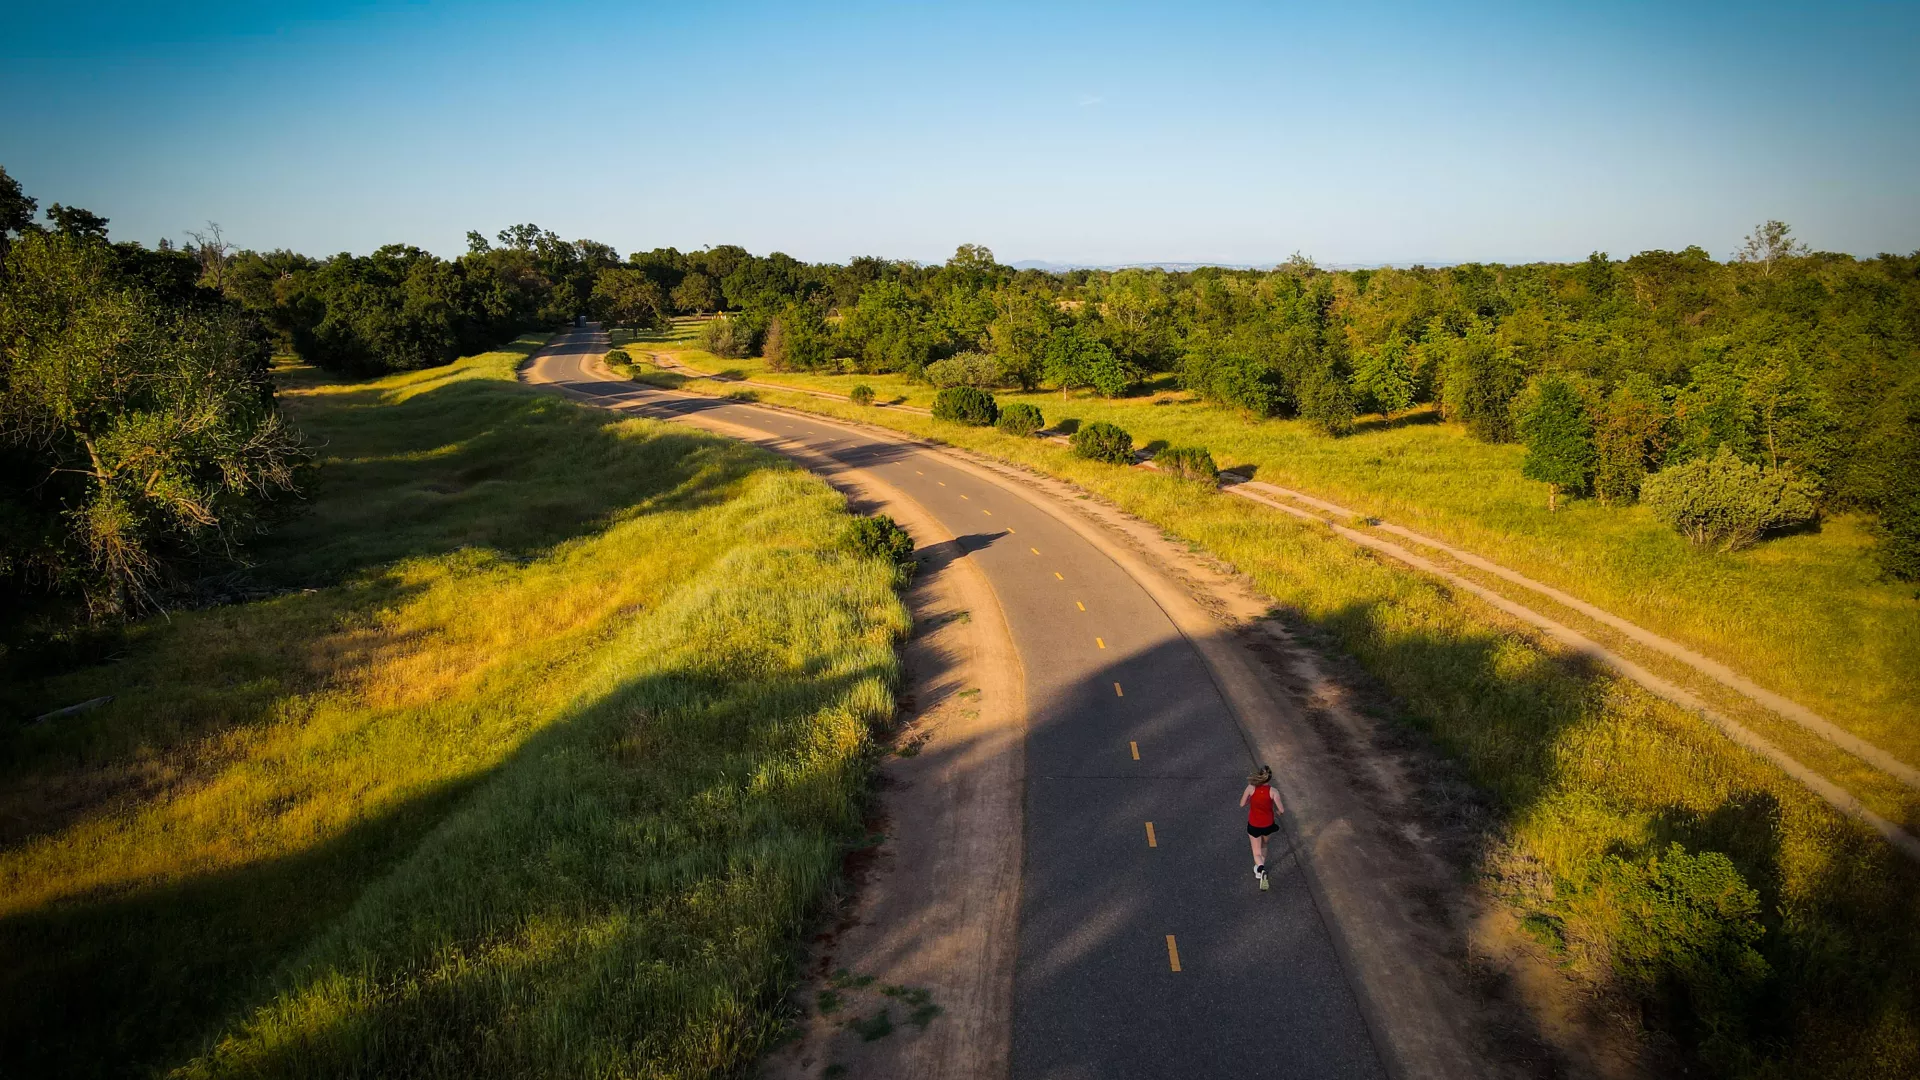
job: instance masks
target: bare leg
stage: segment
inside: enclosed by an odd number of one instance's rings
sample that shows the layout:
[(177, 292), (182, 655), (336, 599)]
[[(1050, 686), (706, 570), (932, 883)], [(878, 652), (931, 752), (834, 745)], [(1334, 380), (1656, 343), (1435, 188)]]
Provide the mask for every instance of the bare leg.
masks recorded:
[(1249, 836), (1250, 846), (1256, 867), (1264, 864), (1264, 852), (1265, 842), (1263, 837)]

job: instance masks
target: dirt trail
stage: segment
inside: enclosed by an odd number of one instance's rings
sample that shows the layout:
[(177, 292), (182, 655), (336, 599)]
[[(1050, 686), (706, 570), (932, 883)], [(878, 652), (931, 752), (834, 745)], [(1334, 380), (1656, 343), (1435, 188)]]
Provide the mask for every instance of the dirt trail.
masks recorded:
[[(1920, 771), (1884, 750), (1848, 732), (1803, 705), (1754, 683), (1728, 666), (1563, 591), (1439, 540), (1403, 527), (1374, 519), (1369, 527), (1443, 553), (1460, 562), (1537, 593), (1612, 628), (1637, 643), (1671, 657), (1830, 742), (1914, 788), (1920, 789)], [(1356, 512), (1305, 493), (1250, 479), (1226, 489), (1244, 496), (1251, 491), (1280, 496), (1323, 512), (1330, 525), (1334, 519), (1353, 520), (1361, 517)]]

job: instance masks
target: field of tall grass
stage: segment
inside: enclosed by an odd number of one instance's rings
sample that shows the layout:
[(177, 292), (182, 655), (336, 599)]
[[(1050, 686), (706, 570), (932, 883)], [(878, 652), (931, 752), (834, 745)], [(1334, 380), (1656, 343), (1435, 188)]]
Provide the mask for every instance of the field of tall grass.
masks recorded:
[(845, 845), (858, 839), (873, 728), (892, 714), (896, 640), (908, 626), (889, 567), (844, 550), (845, 502), (825, 484), (754, 448), (680, 428), (583, 409), (513, 383), (513, 370), (539, 343), (528, 339), (508, 350), (374, 382), (335, 383), (301, 367), (281, 371), (283, 398), (322, 456), (312, 508), (257, 547), (253, 578), (274, 596), (158, 618), (132, 628), (114, 658), (12, 689), (9, 706), (22, 715), (111, 693), (110, 706), (42, 725), (7, 724), (0, 769), (0, 1073), (23, 1076), (704, 1075), (743, 1068), (767, 1041), (799, 933), (834, 884)]
[[(928, 417), (756, 388), (761, 401), (893, 426), (1059, 476), (1219, 556), (1250, 576), (1305, 638), (1356, 660), (1392, 719), (1426, 734), (1486, 796), (1498, 823), (1475, 867), (1480, 885), (1510, 907), (1548, 955), (1598, 1000), (1638, 1009), (1655, 1041), (1670, 1044), (1720, 1076), (1904, 1078), (1920, 1074), (1920, 870), (1767, 763), (1730, 743), (1702, 719), (1571, 655), (1474, 598), (1356, 548), (1327, 531), (1167, 475), (1088, 462), (1051, 443), (934, 421)], [(1137, 419), (1150, 410), (1190, 416), (1196, 407), (1010, 395), (1039, 403), (1050, 418), (1115, 419), (1145, 441), (1207, 442), (1208, 436)], [(707, 393), (725, 392), (725, 384), (689, 380), (641, 362), (629, 369), (640, 380)], [(763, 374), (758, 364), (686, 354), (697, 368)], [(1452, 439), (1445, 429), (1408, 427), (1381, 435)], [(1214, 443), (1223, 464), (1271, 464)], [(907, 388), (863, 375), (884, 402)], [(672, 338), (634, 344), (633, 353), (687, 347)], [(778, 380), (836, 387), (855, 379), (776, 376)], [(1775, 589), (1812, 591), (1782, 577)]]
[[(1640, 507), (1604, 507), (1590, 500), (1570, 500), (1559, 512), (1548, 512), (1545, 487), (1520, 476), (1521, 447), (1480, 443), (1426, 410), (1388, 421), (1369, 417), (1352, 436), (1331, 440), (1299, 420), (1260, 420), (1195, 400), (1162, 377), (1137, 396), (1112, 400), (1076, 393), (995, 391), (1001, 402), (1030, 401), (1051, 421), (1111, 421), (1132, 433), (1137, 447), (1206, 446), (1222, 467), (1231, 467), (1456, 544), (1567, 591), (1728, 664), (1762, 685), (1794, 699), (1911, 764), (1920, 765), (1920, 591), (1880, 577), (1868, 523), (1856, 515), (1831, 516), (1814, 529), (1772, 539), (1737, 554), (1697, 551)], [(635, 347), (674, 352), (694, 367), (844, 394), (857, 384), (871, 385), (879, 401), (930, 407), (934, 389), (895, 375), (829, 375), (769, 372), (761, 358), (719, 359), (696, 350), (690, 321)]]

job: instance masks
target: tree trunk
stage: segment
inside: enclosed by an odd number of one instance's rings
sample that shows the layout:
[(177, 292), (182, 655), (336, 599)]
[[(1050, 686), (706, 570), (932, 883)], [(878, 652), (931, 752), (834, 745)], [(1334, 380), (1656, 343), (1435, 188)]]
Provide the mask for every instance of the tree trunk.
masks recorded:
[(1559, 485), (1549, 483), (1549, 508), (1550, 512), (1557, 512), (1557, 498), (1559, 491)]

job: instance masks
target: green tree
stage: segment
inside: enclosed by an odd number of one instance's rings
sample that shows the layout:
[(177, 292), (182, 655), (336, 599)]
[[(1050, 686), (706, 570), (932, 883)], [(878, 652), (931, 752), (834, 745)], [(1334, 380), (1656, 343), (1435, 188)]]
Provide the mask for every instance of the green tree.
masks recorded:
[(668, 303), (656, 283), (640, 270), (615, 267), (603, 269), (598, 272), (588, 308), (594, 318), (613, 326), (641, 329), (660, 329), (670, 324)]
[(1637, 498), (1644, 478), (1660, 466), (1672, 441), (1671, 409), (1660, 390), (1645, 373), (1635, 373), (1610, 393), (1595, 418), (1594, 433), (1595, 461), (1593, 483), (1595, 493), (1603, 502), (1619, 504), (1633, 503)]
[(78, 238), (107, 241), (109, 219), (81, 208), (64, 206), (57, 202), (48, 207), (47, 216), (58, 233)]
[(1394, 413), (1410, 408), (1414, 400), (1414, 382), (1409, 348), (1404, 338), (1394, 335), (1376, 349), (1364, 351), (1359, 354), (1351, 381), (1353, 389), (1368, 403), (1384, 416), (1391, 418)]
[(1321, 365), (1310, 370), (1302, 381), (1299, 391), (1301, 417), (1310, 421), (1324, 433), (1339, 438), (1352, 432), (1358, 412), (1347, 382), (1331, 365)]
[(1522, 467), (1523, 476), (1547, 484), (1550, 510), (1556, 510), (1560, 493), (1584, 493), (1591, 479), (1595, 458), (1593, 427), (1578, 388), (1562, 374), (1549, 373), (1536, 378), (1515, 405), (1515, 427), (1527, 450)]
[(1741, 250), (1734, 255), (1737, 261), (1755, 266), (1764, 277), (1771, 278), (1785, 262), (1810, 254), (1805, 246), (1792, 239), (1790, 226), (1778, 220), (1769, 220), (1757, 226), (1746, 239)]
[(1233, 341), (1221, 341), (1209, 333), (1192, 338), (1178, 368), (1181, 385), (1205, 400), (1244, 409), (1260, 417), (1276, 416), (1291, 399), (1279, 373), (1272, 365)]
[(8, 250), (0, 288), (0, 457), (9, 463), (0, 486), (0, 572), (16, 584), (78, 590), (96, 617), (161, 607), (160, 586), (189, 559), (224, 553), (251, 530), (267, 500), (294, 489), (296, 468), (305, 456), (298, 433), (279, 417), (267, 375), (267, 349), (255, 323), (229, 305), (171, 308), (121, 278), (113, 249), (96, 239), (59, 234), (27, 235)]
[(16, 180), (0, 166), (0, 259), (4, 259), (10, 245), (14, 239), (36, 229), (35, 218), (37, 211), (37, 200), (26, 195)]
[(988, 326), (988, 338), (993, 354), (998, 357), (1011, 379), (1023, 390), (1031, 390), (1042, 382), (1044, 367), (1044, 350), (1047, 339), (1060, 320), (1057, 306), (1045, 296), (1007, 286), (998, 290), (992, 296), (994, 315)]
[(778, 371), (814, 370), (824, 366), (830, 357), (831, 336), (820, 310), (809, 304), (794, 304), (788, 306), (769, 322), (762, 351), (771, 369)]
[(1103, 396), (1121, 396), (1137, 382), (1137, 373), (1106, 346), (1076, 323), (1059, 328), (1049, 335), (1042, 352), (1043, 376), (1064, 392), (1078, 388), (1091, 388)]
[(1447, 418), (1465, 424), (1472, 435), (1486, 442), (1510, 442), (1513, 438), (1510, 407), (1513, 399), (1524, 385), (1524, 376), (1510, 349), (1499, 344), (1484, 323), (1476, 323), (1464, 338), (1454, 343), (1448, 353), (1443, 374), (1442, 409)]
[(712, 278), (703, 273), (693, 272), (686, 275), (671, 293), (672, 305), (677, 311), (694, 314), (708, 314), (719, 310), (721, 305), (719, 290)]

